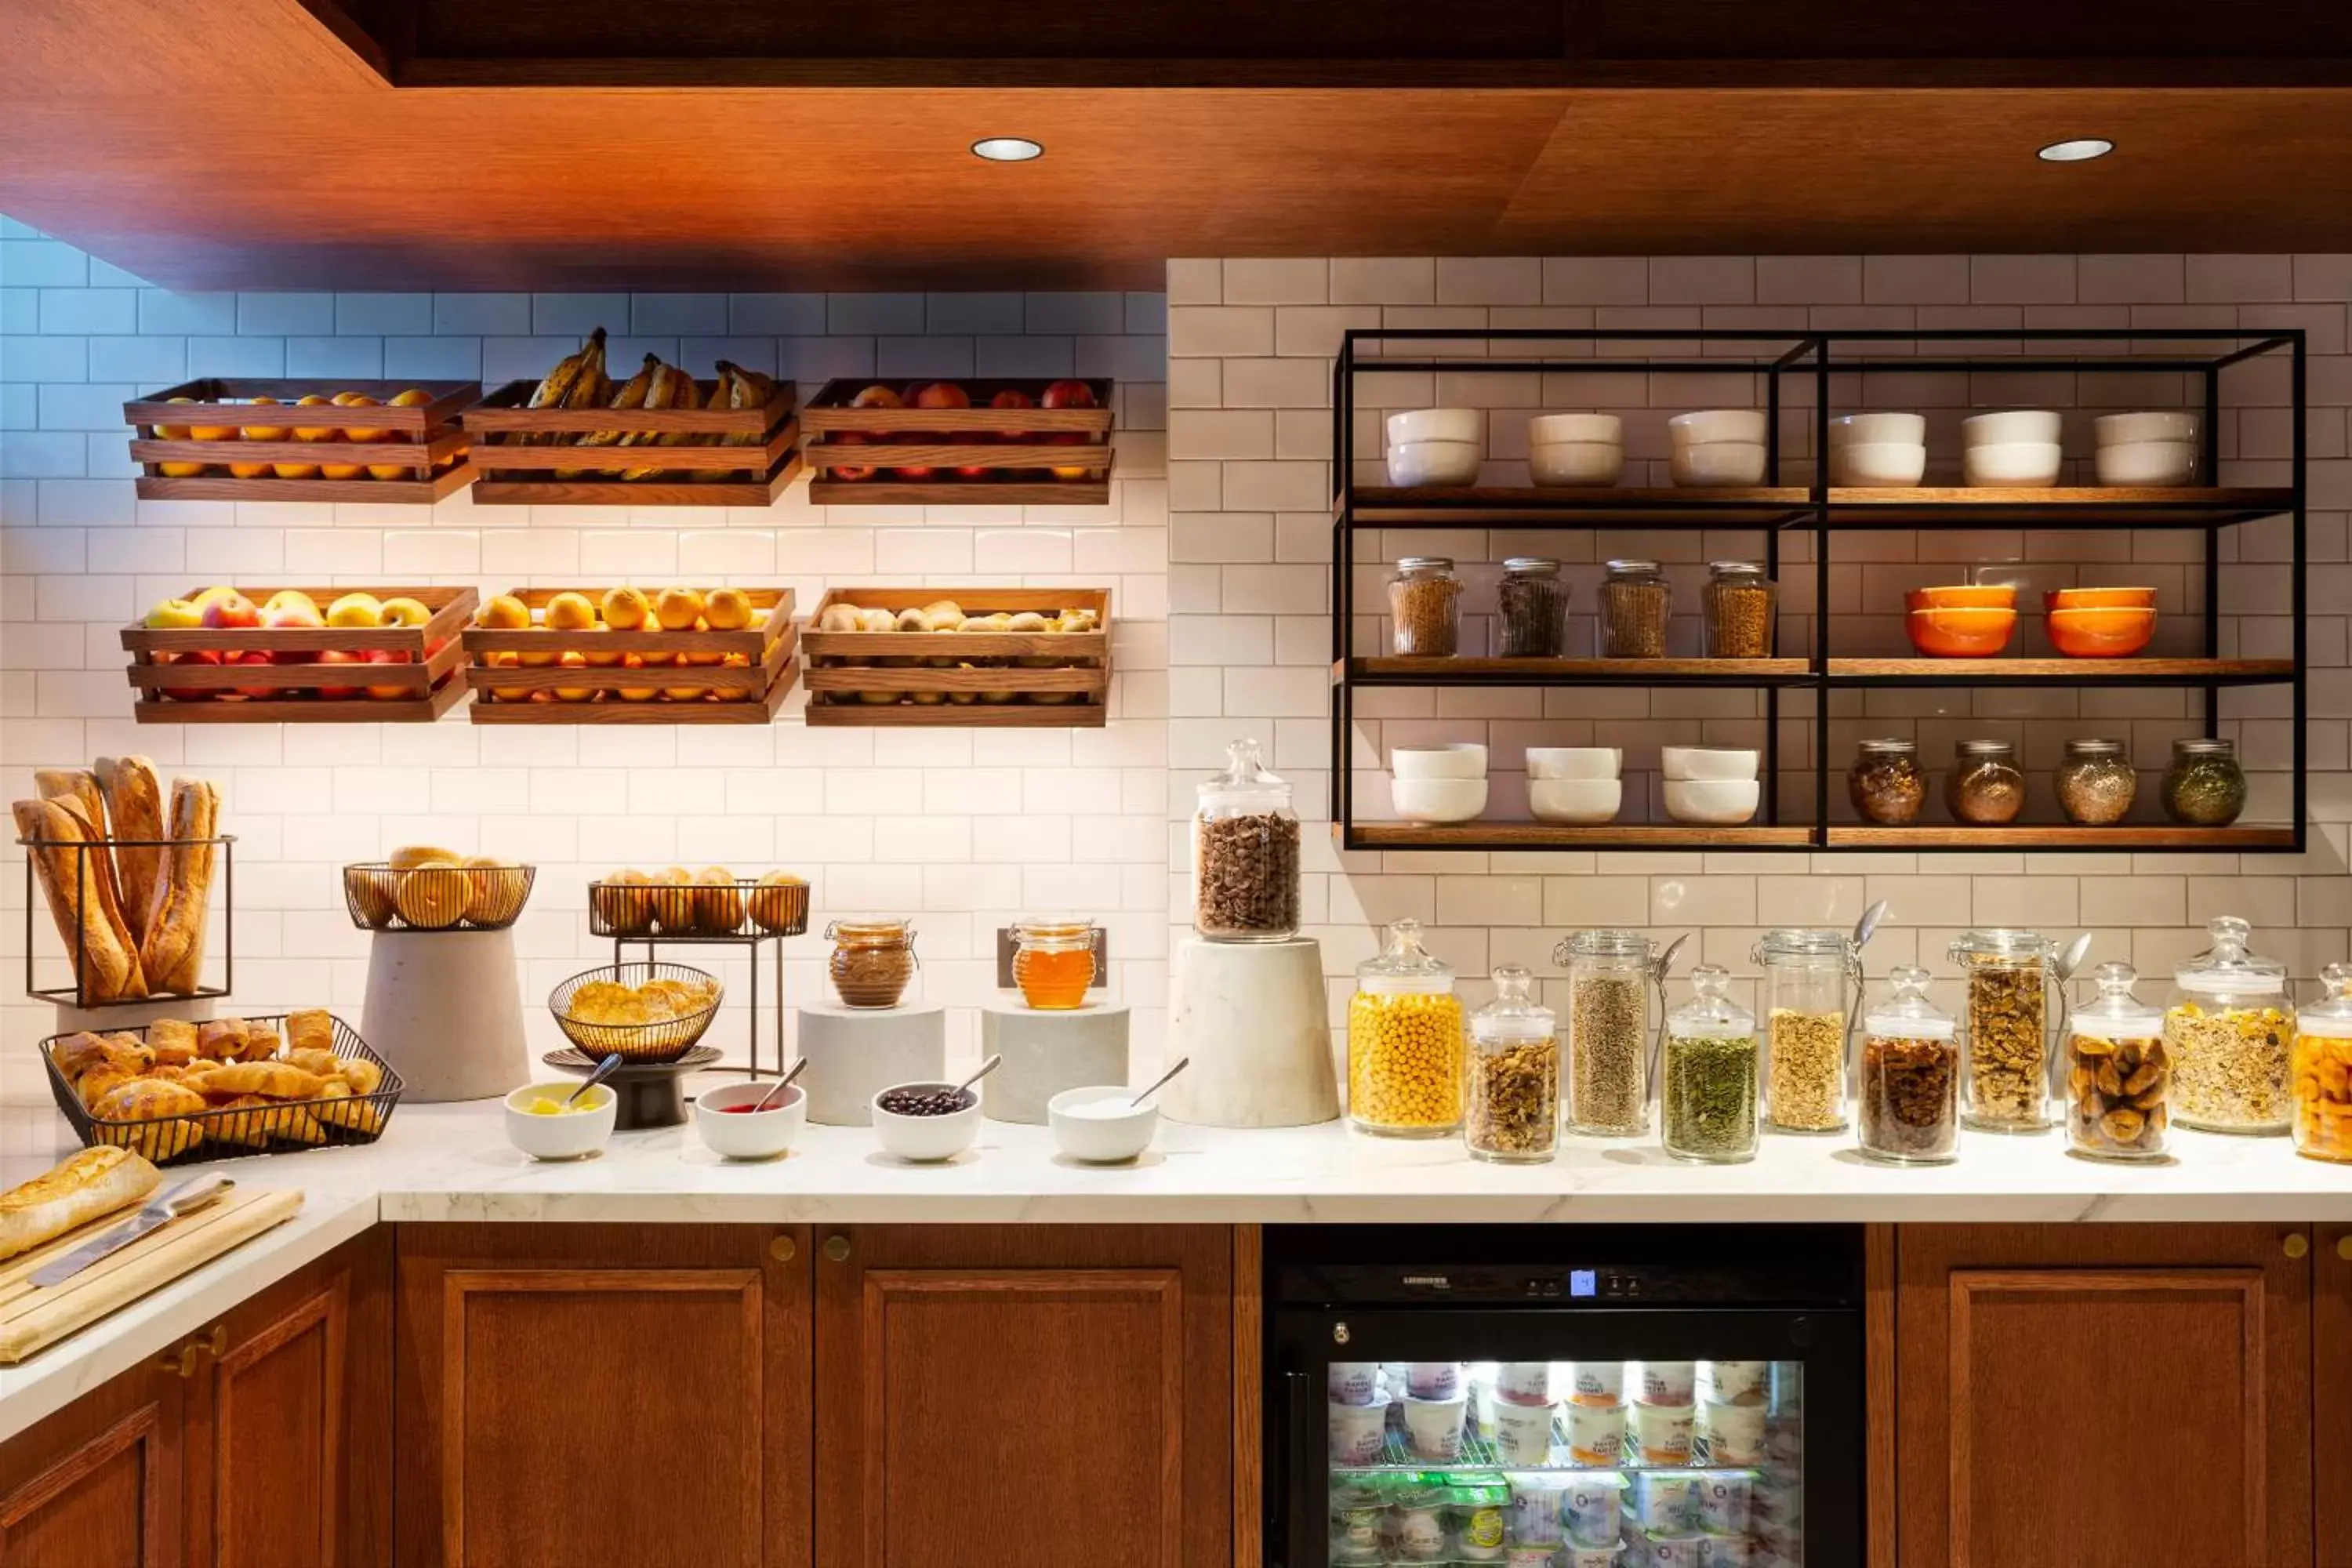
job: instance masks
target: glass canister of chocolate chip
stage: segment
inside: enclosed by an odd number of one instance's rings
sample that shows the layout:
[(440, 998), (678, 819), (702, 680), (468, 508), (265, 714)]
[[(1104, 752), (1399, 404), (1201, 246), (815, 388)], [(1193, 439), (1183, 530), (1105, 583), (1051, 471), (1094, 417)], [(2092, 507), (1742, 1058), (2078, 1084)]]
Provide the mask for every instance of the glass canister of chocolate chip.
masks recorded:
[(1956, 821), (1969, 826), (2001, 826), (2014, 821), (2023, 808), (2026, 783), (2011, 742), (1993, 740), (1972, 740), (1958, 742), (1945, 789), (1946, 805)]
[(2231, 741), (2215, 738), (2178, 739), (2160, 786), (2160, 803), (2167, 816), (2175, 823), (2199, 826), (2223, 826), (2234, 822), (2245, 808), (2248, 784)]
[(1497, 996), (1469, 1017), (1471, 1045), (1464, 1134), (1466, 1150), (1474, 1158), (1499, 1163), (1538, 1163), (1552, 1159), (1556, 1151), (1559, 1116), (1559, 1048), (1557, 1016), (1530, 996), (1533, 976), (1525, 966), (1506, 963), (1491, 972)]
[(2063, 815), (2071, 824), (2082, 826), (2106, 826), (2120, 821), (2129, 812), (2137, 793), (2137, 777), (2123, 741), (2081, 738), (2065, 742), (2063, 759), (2053, 776), (2053, 789)]
[(1849, 796), (1856, 811), (1869, 824), (1904, 826), (1916, 822), (1927, 790), (1927, 775), (1919, 762), (1916, 742), (1899, 737), (1862, 740), (1847, 774)]
[(1391, 650), (1397, 656), (1445, 657), (1456, 654), (1458, 646), (1461, 584), (1451, 558), (1433, 556), (1410, 556), (1400, 559), (1387, 586), (1391, 622)]
[(1993, 929), (1966, 932), (1949, 946), (1947, 955), (1959, 965), (1967, 996), (1960, 1034), (1964, 1058), (1962, 1119), (1973, 1129), (2003, 1132), (2037, 1132), (2051, 1125), (2053, 1016), (2063, 1000), (2055, 968), (2056, 946), (2050, 939), (2029, 930)]
[(1703, 632), (1707, 657), (1718, 658), (1765, 658), (1773, 656), (1777, 588), (1760, 563), (1742, 562), (1711, 563), (1702, 598)]
[(1928, 971), (1904, 965), (1889, 973), (1891, 996), (1868, 1009), (1863, 1016), (1864, 1043), (1859, 1075), (1858, 1141), (1861, 1151), (1871, 1158), (1899, 1163), (1943, 1163), (1956, 1159), (1958, 1144), (1958, 1088), (1961, 1067), (1956, 1021), (1927, 1000)]
[(1275, 942), (1295, 937), (1299, 926), (1300, 873), (1300, 828), (1288, 782), (1265, 769), (1256, 739), (1230, 742), (1228, 768), (1200, 783), (1192, 834), (1195, 888), (1194, 931), (1204, 939), (1223, 942)]
[(1599, 637), (1602, 658), (1658, 658), (1665, 657), (1667, 624), (1671, 610), (1671, 586), (1656, 561), (1620, 559), (1608, 561), (1600, 594)]
[(916, 972), (915, 932), (910, 920), (879, 918), (834, 921), (824, 934), (835, 946), (828, 963), (828, 973), (844, 1006), (855, 1008), (890, 1008), (898, 1005)]
[(1504, 576), (1498, 587), (1499, 621), (1496, 649), (1500, 657), (1552, 658), (1563, 653), (1565, 624), (1569, 603), (1568, 584), (1560, 578), (1560, 562), (1542, 557), (1512, 557), (1504, 562)]

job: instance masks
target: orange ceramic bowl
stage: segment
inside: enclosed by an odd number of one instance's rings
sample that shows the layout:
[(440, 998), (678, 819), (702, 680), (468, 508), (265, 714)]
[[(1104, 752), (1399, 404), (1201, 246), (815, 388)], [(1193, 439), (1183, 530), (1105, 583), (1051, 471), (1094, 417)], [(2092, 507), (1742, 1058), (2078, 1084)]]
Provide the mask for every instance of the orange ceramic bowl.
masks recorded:
[(2044, 595), (2045, 610), (2052, 612), (2067, 609), (2121, 608), (2155, 609), (2157, 591), (2154, 587), (2078, 587), (2048, 591)]
[(2068, 657), (2113, 658), (2132, 657), (2143, 651), (2151, 640), (2158, 613), (2152, 608), (2107, 606), (2052, 609), (2047, 619), (2050, 640), (2060, 653)]
[(1965, 608), (2014, 608), (2016, 590), (2011, 586), (1990, 584), (1958, 584), (1927, 587), (1908, 591), (1906, 595), (1906, 610)]
[(1906, 616), (1906, 632), (1914, 647), (1923, 655), (1937, 658), (1990, 658), (2002, 653), (2013, 632), (2018, 614), (2013, 608), (1980, 606), (1972, 607), (1914, 609)]

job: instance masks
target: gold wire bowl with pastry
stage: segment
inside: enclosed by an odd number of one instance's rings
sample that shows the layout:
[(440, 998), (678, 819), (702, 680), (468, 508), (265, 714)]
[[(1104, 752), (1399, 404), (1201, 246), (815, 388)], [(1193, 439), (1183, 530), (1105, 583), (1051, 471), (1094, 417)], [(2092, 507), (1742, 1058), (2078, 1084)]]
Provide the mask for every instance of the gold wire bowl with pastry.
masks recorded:
[(41, 1042), (55, 1101), (84, 1144), (128, 1148), (159, 1165), (373, 1142), (381, 1133), (404, 1087), (400, 1078), (347, 1024), (320, 1008), (281, 1015), (193, 1022), (163, 1018), (142, 1029), (61, 1035)]
[(392, 861), (347, 865), (341, 873), (347, 907), (355, 924), (363, 930), (424, 931), (492, 931), (511, 927), (523, 910), (534, 884), (536, 868), (491, 857), (460, 857), (434, 851), (435, 858), (405, 863), (396, 857)]
[(714, 1019), (723, 994), (719, 979), (700, 970), (670, 963), (637, 962), (599, 967), (566, 980), (550, 995), (550, 1009), (568, 1040), (593, 1060), (616, 1052), (628, 1063), (661, 1063), (677, 1059), (696, 1044)]

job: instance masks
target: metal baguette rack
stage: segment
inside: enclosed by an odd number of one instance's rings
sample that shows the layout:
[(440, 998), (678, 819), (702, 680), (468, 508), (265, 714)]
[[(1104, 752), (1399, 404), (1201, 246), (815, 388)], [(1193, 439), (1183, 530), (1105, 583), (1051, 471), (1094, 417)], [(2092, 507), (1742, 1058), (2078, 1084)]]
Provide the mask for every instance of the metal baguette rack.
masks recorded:
[[(74, 932), (68, 957), (73, 976), (71, 984), (44, 987), (37, 984), (37, 933), (39, 922), (35, 912), (48, 908), (37, 883), (33, 854), (25, 859), (25, 984), (30, 998), (83, 1011), (228, 996), (234, 985), (234, 835), (216, 835), (207, 838), (110, 838), (94, 842), (22, 838), (16, 842), (31, 852), (70, 848), (74, 853)], [(87, 858), (93, 852), (110, 854), (121, 848), (158, 848), (173, 850), (205, 843), (219, 849), (218, 876), (222, 900), (216, 915), (207, 910), (207, 938), (216, 933), (222, 979), (217, 986), (200, 984), (194, 990), (152, 993), (138, 997), (99, 999), (87, 994), (89, 967), (82, 919), (83, 901), (99, 884)]]
[(732, 946), (749, 949), (750, 985), (747, 1024), (748, 1075), (759, 1077), (761, 948), (766, 944), (773, 985), (773, 1073), (782, 1072), (785, 1059), (783, 938), (803, 934), (808, 929), (811, 890), (805, 882), (781, 884), (738, 878), (732, 881), (690, 885), (624, 883), (598, 880), (588, 885), (591, 935), (613, 940), (615, 968), (626, 962), (628, 944), (636, 943), (646, 963), (663, 946)]

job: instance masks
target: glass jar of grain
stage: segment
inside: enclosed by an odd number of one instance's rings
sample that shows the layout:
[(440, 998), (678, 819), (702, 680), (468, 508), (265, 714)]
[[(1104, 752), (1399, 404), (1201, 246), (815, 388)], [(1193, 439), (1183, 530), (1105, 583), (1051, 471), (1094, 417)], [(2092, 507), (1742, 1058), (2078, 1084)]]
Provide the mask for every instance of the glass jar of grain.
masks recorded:
[(2052, 1012), (2063, 1000), (2055, 968), (2056, 945), (2036, 931), (1994, 929), (1966, 932), (1948, 948), (1948, 956), (1959, 965), (1967, 994), (1961, 1028), (1964, 1066), (1962, 1116), (1967, 1125), (1982, 1131), (2032, 1133), (2050, 1127)]
[(2235, 821), (2246, 805), (2247, 782), (2231, 741), (2214, 738), (2189, 738), (2175, 741), (2172, 756), (2160, 784), (2160, 801), (2166, 816), (2175, 823), (2199, 826), (2224, 826)]
[(1862, 740), (1847, 774), (1849, 797), (1859, 816), (1871, 824), (1905, 826), (1916, 821), (1927, 793), (1927, 777), (1918, 762), (1916, 743), (1902, 738), (1881, 738)]
[(1499, 621), (1496, 650), (1501, 657), (1551, 658), (1562, 654), (1569, 592), (1557, 560), (1537, 557), (1512, 557), (1504, 562), (1504, 576), (1498, 587)]
[(1554, 951), (1554, 963), (1569, 971), (1570, 1007), (1567, 1040), (1570, 1063), (1570, 1124), (1571, 1131), (1601, 1136), (1637, 1136), (1647, 1131), (1652, 991), (1656, 971), (1654, 944), (1637, 931), (1600, 930), (1573, 932)]
[(2014, 821), (2024, 805), (2025, 781), (2011, 742), (1995, 740), (1959, 741), (1945, 788), (1946, 805), (1956, 821), (1969, 826), (2001, 826)]
[(1448, 657), (1457, 652), (1461, 585), (1451, 557), (1410, 556), (1400, 559), (1387, 586), (1391, 625), (1391, 645), (1394, 655), (1412, 657)]
[(2129, 811), (2136, 796), (2137, 778), (2123, 741), (2082, 738), (2065, 742), (2063, 759), (2053, 776), (2053, 788), (2063, 813), (2071, 824), (2084, 826), (2105, 826), (2120, 821)]
[(1600, 593), (1600, 640), (1602, 658), (1658, 658), (1665, 657), (1667, 623), (1671, 609), (1671, 587), (1656, 561), (1620, 559), (1606, 562), (1606, 574)]
[(1701, 603), (1706, 657), (1719, 658), (1767, 658), (1773, 655), (1777, 587), (1759, 563), (1720, 562), (1711, 563)]
[(1825, 929), (1782, 929), (1766, 932), (1750, 954), (1762, 972), (1761, 1000), (1767, 1019), (1766, 1116), (1775, 1131), (1805, 1133), (1834, 1133), (1847, 1127), (1847, 1040), (1852, 994), (1859, 990), (1859, 951), (1847, 931)]

